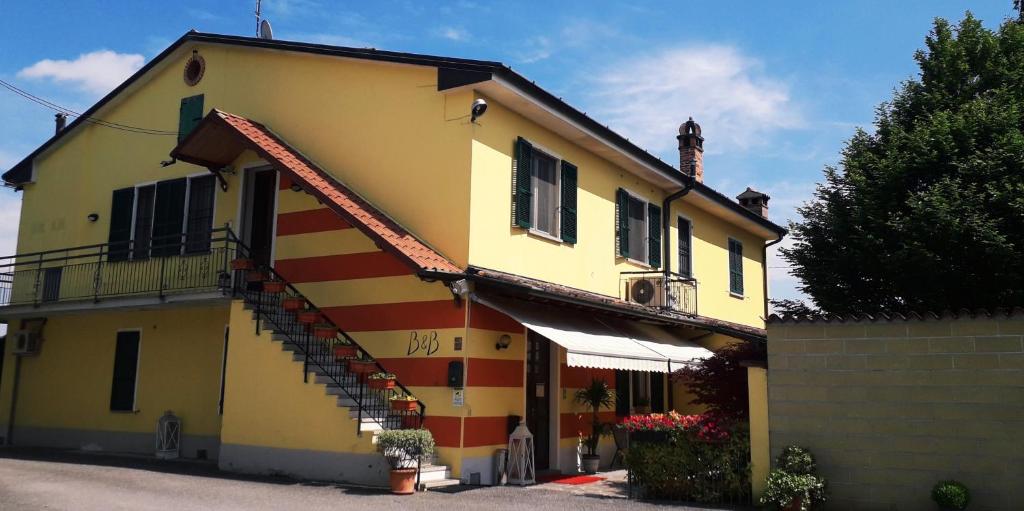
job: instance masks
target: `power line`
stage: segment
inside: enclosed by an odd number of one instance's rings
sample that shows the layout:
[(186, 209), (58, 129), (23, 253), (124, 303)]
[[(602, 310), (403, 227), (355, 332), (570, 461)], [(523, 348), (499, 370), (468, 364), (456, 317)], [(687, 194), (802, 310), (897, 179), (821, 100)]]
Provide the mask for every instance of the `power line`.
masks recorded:
[(84, 116), (77, 112), (34, 95), (15, 86), (5, 81), (0, 80), (0, 85), (19, 96), (40, 105), (66, 115), (80, 118), (83, 121), (96, 125), (134, 133), (143, 134), (164, 136), (177, 135), (178, 132), (138, 127)]

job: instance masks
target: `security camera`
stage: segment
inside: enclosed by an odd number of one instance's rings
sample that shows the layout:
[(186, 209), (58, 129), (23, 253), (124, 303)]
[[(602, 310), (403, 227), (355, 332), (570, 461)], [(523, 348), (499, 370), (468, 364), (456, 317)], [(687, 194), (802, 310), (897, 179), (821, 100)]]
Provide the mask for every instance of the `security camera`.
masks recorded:
[(488, 106), (484, 99), (477, 99), (472, 103), (471, 114), (471, 122), (475, 122), (477, 118), (482, 117), (486, 111)]

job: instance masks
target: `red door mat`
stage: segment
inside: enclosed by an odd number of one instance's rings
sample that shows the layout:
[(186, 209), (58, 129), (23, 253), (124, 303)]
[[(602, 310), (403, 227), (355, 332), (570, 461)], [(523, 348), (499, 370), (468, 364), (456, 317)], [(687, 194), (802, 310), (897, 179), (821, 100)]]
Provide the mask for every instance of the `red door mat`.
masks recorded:
[(579, 485), (588, 484), (604, 480), (605, 477), (580, 475), (572, 476), (567, 476), (559, 474), (552, 474), (538, 477), (538, 482), (543, 483), (552, 483), (572, 485)]

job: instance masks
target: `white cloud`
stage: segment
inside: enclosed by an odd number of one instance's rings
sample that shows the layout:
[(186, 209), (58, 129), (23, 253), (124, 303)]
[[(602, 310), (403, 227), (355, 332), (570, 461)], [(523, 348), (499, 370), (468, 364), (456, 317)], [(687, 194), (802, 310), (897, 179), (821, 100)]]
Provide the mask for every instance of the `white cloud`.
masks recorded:
[(594, 74), (589, 103), (597, 117), (641, 145), (656, 151), (667, 151), (676, 147), (675, 135), (681, 122), (691, 116), (701, 124), (706, 141), (706, 151), (711, 154), (750, 149), (764, 144), (768, 133), (774, 130), (800, 128), (804, 123), (803, 116), (791, 98), (788, 85), (781, 80), (765, 75), (761, 62), (743, 54), (735, 48), (721, 45), (694, 45), (663, 50), (649, 56), (617, 62)]
[(470, 33), (464, 29), (452, 27), (441, 27), (434, 31), (436, 36), (458, 42), (466, 41), (470, 39)]
[(18, 72), (18, 78), (49, 79), (59, 83), (73, 83), (82, 89), (92, 93), (106, 93), (115, 87), (144, 65), (145, 58), (138, 54), (123, 54), (107, 50), (100, 50), (80, 55), (76, 60), (60, 60), (44, 59)]
[(516, 56), (517, 60), (523, 63), (532, 63), (549, 58), (552, 54), (554, 50), (553, 44), (549, 38), (544, 36), (536, 36), (527, 40), (524, 45), (524, 49), (517, 51)]

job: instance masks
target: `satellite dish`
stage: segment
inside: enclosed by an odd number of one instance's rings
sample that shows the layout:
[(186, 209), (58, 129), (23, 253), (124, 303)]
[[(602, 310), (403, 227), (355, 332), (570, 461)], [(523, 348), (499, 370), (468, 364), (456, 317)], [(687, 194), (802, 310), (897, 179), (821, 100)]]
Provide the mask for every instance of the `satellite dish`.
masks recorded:
[(273, 39), (273, 34), (271, 25), (269, 20), (263, 19), (260, 23), (259, 38), (264, 39)]

